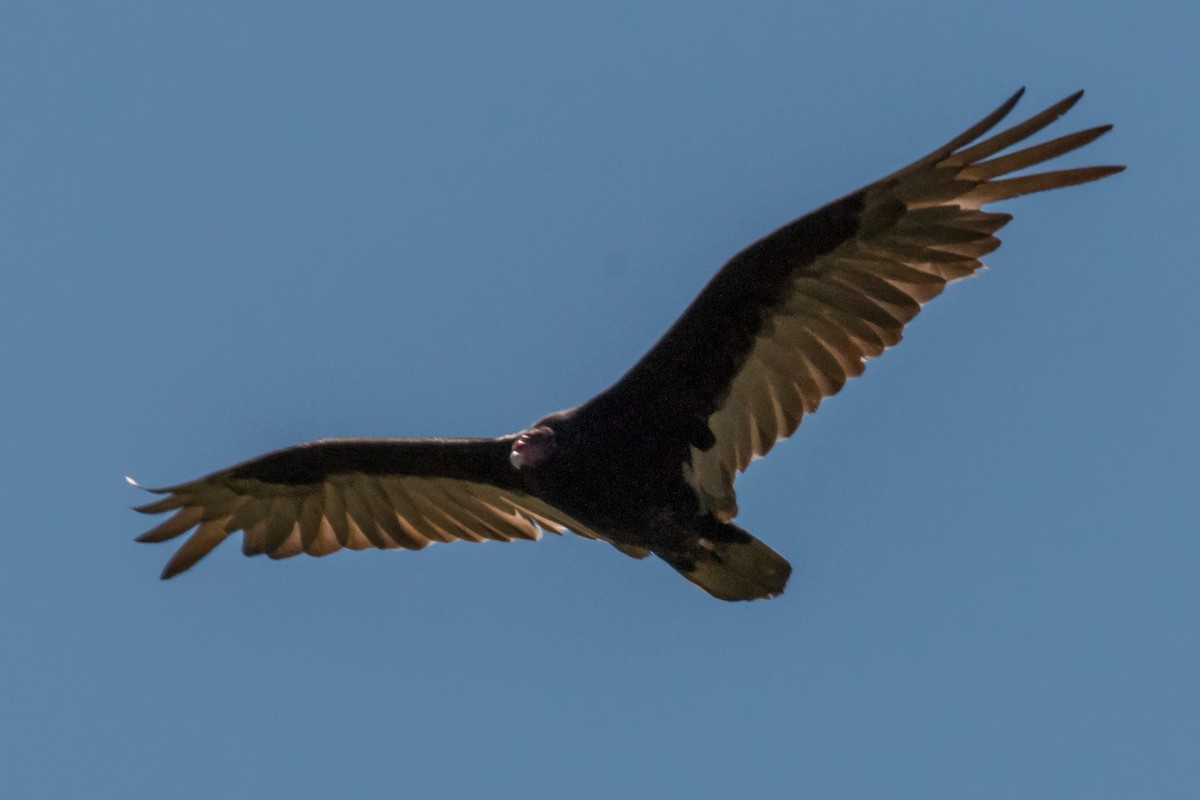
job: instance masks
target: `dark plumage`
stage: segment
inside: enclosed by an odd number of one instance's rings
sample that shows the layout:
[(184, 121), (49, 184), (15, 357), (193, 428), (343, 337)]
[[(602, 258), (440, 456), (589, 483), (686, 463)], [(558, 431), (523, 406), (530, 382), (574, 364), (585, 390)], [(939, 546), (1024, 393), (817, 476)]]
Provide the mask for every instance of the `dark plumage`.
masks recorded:
[(984, 205), (1016, 196), (1088, 182), (1121, 171), (1122, 167), (1090, 167), (1004, 178), (1085, 145), (1110, 129), (1105, 125), (993, 158), (1056, 120), (1080, 98), (1080, 92), (1002, 133), (977, 141), (1014, 107), (1021, 91), (981, 122), (916, 163), (782, 227), (730, 259), (660, 341), (618, 382), (588, 403), (544, 418), (523, 433), (496, 439), (374, 440), (320, 441), (271, 453), (189, 483), (152, 491), (166, 496), (137, 510), (147, 513), (176, 512), (138, 540), (159, 543), (195, 530), (165, 567), (164, 579), (186, 570), (232, 533), (243, 530), (243, 552), (281, 558), (303, 553), (321, 556), (343, 548), (422, 548), (435, 541), (537, 539), (542, 529), (606, 541), (634, 558), (655, 554), (712, 595), (729, 601), (769, 597), (782, 593), (792, 568), (784, 558), (731, 522), (738, 510), (733, 486), (736, 475), (796, 430), (802, 418), (864, 369), (865, 361), (900, 341), (904, 326), (950, 282), (975, 273), (1010, 215), (981, 211)]

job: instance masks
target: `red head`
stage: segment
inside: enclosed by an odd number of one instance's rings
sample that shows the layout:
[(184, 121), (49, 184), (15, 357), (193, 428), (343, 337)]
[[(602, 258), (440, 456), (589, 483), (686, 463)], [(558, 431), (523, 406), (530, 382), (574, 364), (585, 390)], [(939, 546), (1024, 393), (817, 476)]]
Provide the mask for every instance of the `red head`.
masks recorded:
[(555, 435), (552, 429), (547, 426), (539, 426), (521, 433), (513, 444), (510, 453), (510, 461), (516, 469), (526, 469), (535, 468), (545, 463), (555, 450)]

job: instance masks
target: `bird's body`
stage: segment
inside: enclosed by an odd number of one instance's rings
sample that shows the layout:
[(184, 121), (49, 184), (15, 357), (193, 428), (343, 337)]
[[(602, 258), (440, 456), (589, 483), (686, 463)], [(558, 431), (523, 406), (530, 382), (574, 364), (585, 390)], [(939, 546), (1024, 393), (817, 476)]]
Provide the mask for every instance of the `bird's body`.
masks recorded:
[(865, 361), (900, 341), (903, 327), (950, 282), (974, 273), (999, 241), (993, 236), (1011, 217), (981, 210), (982, 205), (1028, 193), (1083, 183), (1115, 173), (1120, 167), (1077, 168), (1010, 178), (1004, 176), (1083, 146), (1109, 129), (1096, 128), (992, 158), (1053, 122), (1078, 100), (1078, 94), (989, 139), (976, 141), (1012, 109), (1020, 92), (990, 116), (926, 158), (779, 229), (730, 259), (661, 340), (612, 387), (577, 408), (549, 415), (519, 434), (488, 440), (335, 440), (288, 448), (159, 492), (167, 497), (138, 510), (177, 513), (139, 540), (162, 541), (196, 530), (163, 570), (165, 578), (187, 569), (235, 531), (244, 530), (243, 552), (281, 557), (375, 547), (419, 549), (434, 541), (533, 539), (544, 529), (606, 541), (634, 558), (655, 554), (714, 596), (728, 600), (756, 599), (782, 593), (791, 569), (786, 560), (733, 523), (737, 508), (733, 485), (736, 475), (796, 430), (802, 418), (864, 369)]

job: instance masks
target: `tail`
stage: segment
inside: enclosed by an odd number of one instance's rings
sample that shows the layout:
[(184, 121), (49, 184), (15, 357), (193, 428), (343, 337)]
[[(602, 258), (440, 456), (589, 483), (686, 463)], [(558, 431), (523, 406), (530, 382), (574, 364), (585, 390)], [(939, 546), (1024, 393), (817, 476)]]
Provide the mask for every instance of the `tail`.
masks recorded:
[(769, 547), (737, 526), (722, 524), (721, 537), (724, 541), (715, 541), (711, 538), (698, 538), (685, 554), (666, 552), (656, 553), (686, 578), (716, 598), (728, 601), (742, 601), (775, 597), (783, 592), (792, 570), (790, 563)]

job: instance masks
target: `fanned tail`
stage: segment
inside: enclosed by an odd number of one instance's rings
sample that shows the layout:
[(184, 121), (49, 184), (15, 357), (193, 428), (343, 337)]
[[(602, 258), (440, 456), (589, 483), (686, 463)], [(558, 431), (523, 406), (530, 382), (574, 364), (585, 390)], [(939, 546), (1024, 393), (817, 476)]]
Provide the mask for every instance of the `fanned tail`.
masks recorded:
[(792, 570), (788, 561), (768, 546), (740, 528), (730, 524), (721, 524), (722, 541), (717, 541), (707, 538), (699, 538), (694, 546), (685, 554), (670, 552), (655, 552), (659, 556), (689, 580), (716, 598), (728, 601), (743, 601), (776, 597), (784, 591)]

